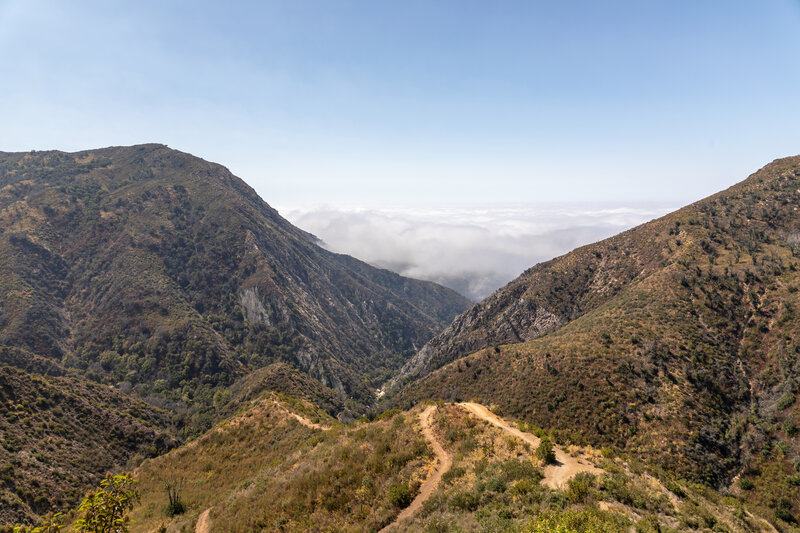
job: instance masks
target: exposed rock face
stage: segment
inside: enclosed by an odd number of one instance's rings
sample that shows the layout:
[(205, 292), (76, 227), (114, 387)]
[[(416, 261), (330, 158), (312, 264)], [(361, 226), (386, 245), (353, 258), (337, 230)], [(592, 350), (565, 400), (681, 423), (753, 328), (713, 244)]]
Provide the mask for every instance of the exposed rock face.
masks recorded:
[(251, 287), (241, 291), (239, 298), (239, 302), (245, 314), (245, 317), (251, 322), (256, 323), (260, 322), (269, 326), (273, 325), (269, 315), (261, 301), (256, 288)]

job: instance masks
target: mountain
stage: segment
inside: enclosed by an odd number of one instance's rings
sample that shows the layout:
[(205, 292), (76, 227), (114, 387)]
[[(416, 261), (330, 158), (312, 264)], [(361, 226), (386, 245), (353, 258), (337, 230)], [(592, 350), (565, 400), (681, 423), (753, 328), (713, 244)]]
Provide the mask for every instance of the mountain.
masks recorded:
[(374, 402), (374, 390), (400, 367), (421, 346), (470, 304), (466, 298), (433, 283), (408, 279), (321, 248), (313, 236), (291, 225), (244, 183), (221, 166), (157, 144), (71, 152), (0, 153), (0, 403), (6, 415), (0, 423), (3, 512), (0, 520), (27, 518), (72, 502), (105, 471), (165, 452), (184, 438), (200, 434), (247, 399), (269, 390), (311, 400), (347, 420), (362, 413)]
[(738, 478), (753, 483), (750, 498), (773, 508), (784, 494), (790, 496), (792, 513), (800, 510), (796, 468), (800, 447), (795, 437), (800, 419), (800, 407), (795, 403), (800, 367), (800, 210), (800, 156), (775, 161), (729, 189), (656, 220), (534, 267), (482, 302), (473, 306), (418, 352), (395, 383), (411, 382), (394, 395), (394, 403), (404, 407), (424, 398), (477, 399), (539, 426), (560, 430), (562, 437), (612, 447), (682, 476), (723, 488)]
[(290, 363), (363, 405), (371, 403), (374, 386), (401, 366), (412, 353), (469, 304), (465, 298), (433, 283), (411, 280), (320, 248), (314, 237), (292, 226), (258, 197), (252, 189), (221, 166), (159, 145), (101, 149), (71, 154), (59, 152), (0, 153), (0, 345), (15, 347), (80, 370), (92, 380), (115, 384), (142, 397), (158, 396), (177, 403), (207, 402), (218, 385), (226, 385), (255, 368), (280, 360)]

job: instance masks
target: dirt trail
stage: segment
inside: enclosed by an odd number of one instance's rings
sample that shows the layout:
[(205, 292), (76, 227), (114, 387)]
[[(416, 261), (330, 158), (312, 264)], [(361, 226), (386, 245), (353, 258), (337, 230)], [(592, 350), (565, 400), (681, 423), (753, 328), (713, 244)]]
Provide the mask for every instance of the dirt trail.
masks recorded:
[(331, 426), (320, 424), (313, 422), (309, 419), (290, 410), (283, 405), (276, 401), (273, 403), (289, 415), (296, 419), (300, 424), (312, 429), (317, 429), (327, 431), (331, 429)]
[(200, 514), (195, 528), (195, 533), (209, 533), (211, 521), (210, 516), (210, 512), (212, 508), (210, 507), (204, 511)]
[(422, 508), (423, 503), (431, 496), (441, 480), (443, 475), (449, 470), (452, 464), (452, 458), (445, 451), (433, 432), (432, 423), (432, 417), (437, 407), (432, 405), (428, 407), (421, 413), (420, 418), (423, 433), (433, 449), (437, 459), (438, 465), (433, 473), (429, 475), (422, 485), (419, 493), (409, 506), (404, 509), (397, 517), (395, 521), (383, 528), (380, 533), (386, 532), (390, 530), (401, 521), (411, 517)]
[[(580, 472), (589, 472), (597, 475), (603, 471), (587, 462), (571, 456), (559, 448), (554, 446), (557, 464), (546, 466), (543, 471), (545, 477), (541, 482), (552, 489), (561, 488), (566, 482)], [(476, 416), (492, 424), (506, 432), (519, 438), (537, 448), (541, 441), (537, 436), (524, 432), (510, 425), (482, 405), (471, 402), (463, 402), (458, 404)]]

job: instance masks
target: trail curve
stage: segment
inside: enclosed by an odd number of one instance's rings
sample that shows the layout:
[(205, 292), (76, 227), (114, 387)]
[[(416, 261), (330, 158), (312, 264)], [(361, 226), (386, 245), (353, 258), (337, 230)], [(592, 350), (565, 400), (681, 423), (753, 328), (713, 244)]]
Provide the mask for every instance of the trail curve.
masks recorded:
[(411, 517), (422, 508), (425, 501), (429, 499), (441, 481), (442, 477), (452, 467), (452, 459), (449, 454), (445, 451), (441, 444), (434, 434), (432, 424), (432, 418), (437, 406), (430, 405), (420, 415), (420, 421), (423, 434), (433, 449), (437, 459), (438, 464), (434, 472), (428, 476), (421, 486), (419, 492), (410, 505), (401, 511), (393, 522), (381, 529), (379, 533), (384, 533), (389, 531), (402, 521)]
[[(548, 465), (543, 469), (544, 477), (542, 483), (552, 489), (562, 488), (572, 477), (581, 472), (587, 472), (595, 474), (603, 473), (602, 470), (586, 462), (582, 462), (576, 458), (571, 456), (558, 447), (554, 447), (556, 464)], [(510, 425), (481, 404), (470, 402), (462, 402), (457, 404), (474, 415), (486, 421), (508, 433), (519, 438), (535, 447), (542, 441), (534, 435), (520, 430)]]

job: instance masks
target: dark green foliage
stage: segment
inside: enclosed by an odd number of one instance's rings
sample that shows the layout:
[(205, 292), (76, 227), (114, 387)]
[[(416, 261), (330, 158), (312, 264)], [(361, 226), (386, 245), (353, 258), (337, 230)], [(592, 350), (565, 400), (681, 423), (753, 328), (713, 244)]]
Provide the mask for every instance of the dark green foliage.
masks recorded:
[(552, 444), (548, 438), (543, 438), (540, 443), (535, 452), (535, 457), (545, 464), (550, 464), (555, 463), (556, 459), (555, 454)]
[(182, 499), (182, 491), (184, 484), (184, 479), (167, 482), (165, 484), (165, 490), (168, 496), (168, 503), (165, 509), (165, 514), (170, 517), (184, 513), (186, 509), (185, 504)]
[(466, 511), (475, 511), (478, 507), (480, 499), (478, 495), (470, 491), (458, 491), (451, 497), (450, 504), (455, 508)]
[(790, 511), (786, 509), (782, 508), (775, 508), (774, 513), (775, 517), (786, 522), (791, 523), (796, 523), (796, 519)]
[(596, 487), (596, 479), (594, 475), (583, 472), (576, 475), (575, 477), (568, 481), (568, 486), (566, 492), (566, 497), (573, 503), (585, 503)]
[(463, 476), (467, 471), (462, 467), (453, 467), (444, 474), (442, 478), (445, 483), (450, 483), (454, 480), (458, 478)]
[(413, 501), (413, 497), (407, 485), (398, 485), (390, 488), (388, 494), (388, 500), (391, 505), (400, 508), (405, 508)]
[(791, 393), (785, 393), (778, 399), (776, 407), (780, 410), (784, 410), (791, 406), (795, 403), (795, 396)]

